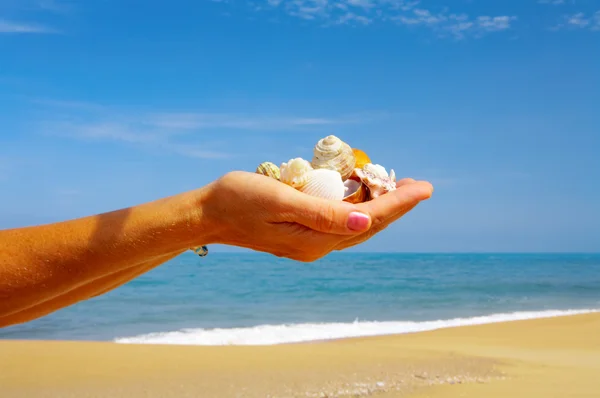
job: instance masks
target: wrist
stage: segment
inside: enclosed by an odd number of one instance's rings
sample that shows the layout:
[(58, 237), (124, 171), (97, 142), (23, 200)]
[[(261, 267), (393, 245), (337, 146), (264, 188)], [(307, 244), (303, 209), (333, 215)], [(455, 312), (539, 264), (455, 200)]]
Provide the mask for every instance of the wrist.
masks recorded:
[(164, 226), (169, 233), (169, 240), (176, 244), (179, 250), (185, 251), (200, 246), (212, 244), (217, 241), (215, 230), (207, 215), (206, 209), (210, 186), (207, 186), (199, 189), (179, 194), (169, 199), (164, 203), (166, 210), (168, 225)]

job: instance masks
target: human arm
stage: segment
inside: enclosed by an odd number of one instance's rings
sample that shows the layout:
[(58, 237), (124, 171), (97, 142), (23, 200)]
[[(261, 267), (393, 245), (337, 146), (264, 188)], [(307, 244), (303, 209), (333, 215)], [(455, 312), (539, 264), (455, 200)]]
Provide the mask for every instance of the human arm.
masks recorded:
[[(407, 181), (396, 190), (375, 200), (357, 205), (314, 198), (269, 178), (252, 173), (234, 172), (203, 188), (145, 204), (104, 214), (42, 226), (0, 231), (0, 327), (34, 319), (80, 301), (102, 294), (119, 286), (193, 247), (205, 244), (220, 243), (245, 247), (301, 261), (313, 261), (334, 250), (340, 250), (364, 241), (432, 194), (429, 183)], [(356, 212), (366, 215), (365, 222), (357, 228), (349, 228), (350, 214)]]
[(12, 323), (7, 319), (27, 318), (26, 313), (45, 313), (97, 295), (114, 285), (119, 286), (139, 275), (136, 270), (145, 272), (182, 253), (192, 245), (208, 237), (202, 227), (202, 208), (196, 205), (203, 200), (201, 189), (116, 211), (47, 225), (0, 231), (0, 326)]
[(176, 256), (176, 254), (169, 254), (120, 271), (115, 272), (99, 278), (56, 296), (19, 311), (0, 317), (0, 327), (27, 322), (44, 316), (75, 303), (99, 296), (108, 292), (128, 282), (160, 265)]

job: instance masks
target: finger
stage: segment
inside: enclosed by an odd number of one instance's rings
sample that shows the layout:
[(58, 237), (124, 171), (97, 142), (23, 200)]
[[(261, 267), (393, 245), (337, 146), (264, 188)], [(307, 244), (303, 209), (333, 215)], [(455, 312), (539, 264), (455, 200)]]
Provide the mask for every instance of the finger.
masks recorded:
[(368, 213), (360, 209), (357, 205), (342, 201), (324, 199), (316, 197), (297, 191), (287, 196), (284, 205), (284, 210), (280, 216), (281, 221), (298, 223), (315, 231), (331, 234), (348, 235), (353, 235), (361, 233), (368, 230), (371, 226), (371, 218)]
[(370, 239), (380, 232), (387, 228), (390, 224), (403, 216), (409, 212), (416, 207), (419, 203), (415, 203), (414, 205), (407, 207), (404, 211), (392, 218), (383, 223), (378, 224), (373, 226), (366, 232), (357, 236), (351, 237), (337, 243), (334, 250), (343, 250), (348, 248), (362, 243)]
[(396, 188), (398, 188), (404, 185), (406, 185), (411, 184), (416, 182), (414, 179), (410, 178), (406, 178), (399, 180), (396, 184)]
[[(340, 242), (336, 245), (335, 250), (342, 250), (363, 243), (388, 227), (392, 223), (402, 217), (413, 209), (419, 204), (421, 200), (427, 199), (431, 194), (433, 188), (430, 183), (425, 183), (426, 188), (431, 190), (428, 195), (426, 191), (424, 195), (419, 197), (420, 193), (410, 193), (404, 192), (403, 196), (408, 197), (407, 200), (403, 201), (394, 212), (388, 210), (388, 216), (384, 219), (377, 219), (373, 217), (373, 226), (366, 232), (357, 236), (346, 239)], [(411, 184), (423, 184), (424, 182), (417, 182), (411, 179), (399, 180), (399, 187), (405, 187)], [(380, 197), (375, 200), (380, 201)], [(383, 196), (389, 195), (389, 193)], [(373, 204), (372, 202), (368, 204)]]
[(420, 181), (414, 183), (403, 185), (395, 190), (382, 195), (371, 201), (357, 205), (360, 209), (371, 216), (373, 225), (383, 224), (399, 217), (405, 213), (412, 207), (422, 201), (430, 198), (434, 189), (430, 183), (424, 181)]

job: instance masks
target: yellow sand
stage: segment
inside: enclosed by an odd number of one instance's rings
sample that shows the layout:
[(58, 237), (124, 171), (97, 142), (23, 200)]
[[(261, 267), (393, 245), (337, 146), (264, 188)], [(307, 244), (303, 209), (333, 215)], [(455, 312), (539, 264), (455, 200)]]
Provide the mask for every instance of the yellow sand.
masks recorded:
[(600, 397), (600, 314), (574, 316), (455, 328), (415, 334), (341, 340), (329, 342), (258, 347), (221, 347), (122, 345), (109, 343), (0, 341), (0, 397), (135, 397), (323, 397), (371, 395), (385, 397), (562, 397)]

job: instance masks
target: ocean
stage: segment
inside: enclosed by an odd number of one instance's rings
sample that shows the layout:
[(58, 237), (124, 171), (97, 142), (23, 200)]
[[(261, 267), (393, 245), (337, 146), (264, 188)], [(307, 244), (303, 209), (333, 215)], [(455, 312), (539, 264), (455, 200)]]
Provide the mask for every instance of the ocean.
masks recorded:
[(414, 332), (466, 325), (563, 315), (600, 310), (600, 254), (395, 254), (333, 253), (317, 262), (306, 264), (259, 253), (240, 254), (213, 252), (201, 259), (190, 251), (108, 294), (74, 305), (32, 322), (0, 329), (0, 339), (35, 339), (112, 341), (120, 343), (141, 343), (219, 345), (259, 345)]

